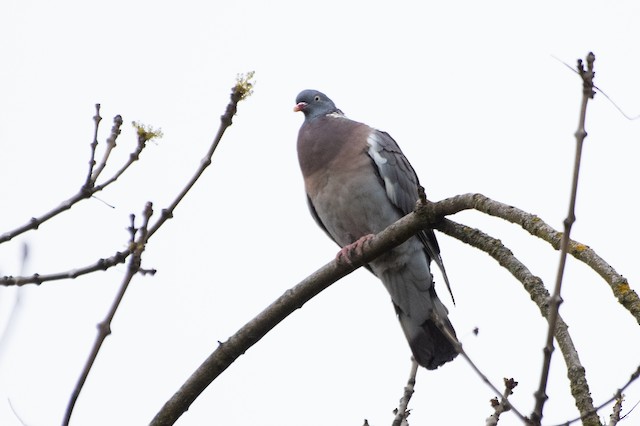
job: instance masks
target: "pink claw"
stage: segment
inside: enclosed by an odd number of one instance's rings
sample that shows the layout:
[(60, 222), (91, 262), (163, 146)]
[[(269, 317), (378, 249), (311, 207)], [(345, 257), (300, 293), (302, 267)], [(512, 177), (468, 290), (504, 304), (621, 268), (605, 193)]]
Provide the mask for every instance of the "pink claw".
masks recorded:
[(364, 249), (368, 244), (375, 236), (374, 234), (368, 234), (360, 238), (356, 241), (344, 247), (338, 252), (336, 256), (336, 260), (340, 263), (352, 265), (352, 255), (361, 255)]

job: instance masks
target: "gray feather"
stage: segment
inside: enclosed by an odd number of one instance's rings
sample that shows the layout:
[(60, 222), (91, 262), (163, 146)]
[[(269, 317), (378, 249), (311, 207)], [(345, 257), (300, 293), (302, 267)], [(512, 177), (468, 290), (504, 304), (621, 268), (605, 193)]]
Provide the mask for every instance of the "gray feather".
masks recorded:
[[(418, 188), (420, 184), (416, 172), (406, 158), (393, 138), (386, 132), (374, 130), (368, 138), (369, 149), (368, 153), (377, 168), (377, 172), (385, 186), (387, 195), (392, 203), (405, 215), (412, 212), (419, 197)], [(440, 255), (440, 249), (433, 230), (421, 231), (418, 235), (424, 246), (427, 256), (437, 263), (452, 299), (454, 298), (442, 259)]]

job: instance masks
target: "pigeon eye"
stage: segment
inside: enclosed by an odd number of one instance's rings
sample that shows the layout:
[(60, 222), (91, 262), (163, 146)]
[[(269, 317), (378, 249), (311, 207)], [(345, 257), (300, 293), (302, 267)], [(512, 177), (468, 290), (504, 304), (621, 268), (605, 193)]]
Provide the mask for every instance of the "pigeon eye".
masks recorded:
[(318, 102), (319, 100), (320, 102), (320, 96), (316, 95), (314, 99), (314, 101)]

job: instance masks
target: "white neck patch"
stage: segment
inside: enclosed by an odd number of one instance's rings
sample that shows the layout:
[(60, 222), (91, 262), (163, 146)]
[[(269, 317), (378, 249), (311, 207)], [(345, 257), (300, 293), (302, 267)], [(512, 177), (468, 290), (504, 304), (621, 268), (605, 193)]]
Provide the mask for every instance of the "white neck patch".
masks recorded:
[(346, 118), (346, 117), (343, 113), (339, 112), (334, 112), (327, 114), (328, 117), (337, 118)]

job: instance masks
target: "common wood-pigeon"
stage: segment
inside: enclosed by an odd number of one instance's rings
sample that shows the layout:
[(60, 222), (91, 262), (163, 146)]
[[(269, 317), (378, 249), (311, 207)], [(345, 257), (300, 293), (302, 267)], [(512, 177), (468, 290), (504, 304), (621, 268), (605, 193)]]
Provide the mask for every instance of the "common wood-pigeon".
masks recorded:
[[(353, 249), (360, 250), (369, 238), (412, 211), (419, 196), (419, 183), (416, 173), (392, 137), (386, 133), (347, 118), (324, 93), (314, 90), (304, 90), (297, 96), (294, 111), (303, 111), (305, 119), (299, 131), (297, 147), (299, 161), (304, 180), (309, 209), (316, 222), (342, 249), (337, 258), (349, 261), (349, 254)], [(449, 283), (440, 255), (440, 250), (433, 231), (426, 230), (368, 264), (367, 268), (381, 280), (390, 294), (396, 312), (413, 354), (418, 363), (428, 369), (434, 369), (455, 358), (457, 353), (454, 347), (438, 328), (432, 319), (432, 312), (436, 313), (446, 328), (455, 336), (455, 332), (448, 318), (448, 311), (436, 294), (430, 264), (433, 259), (441, 270), (447, 287)]]

